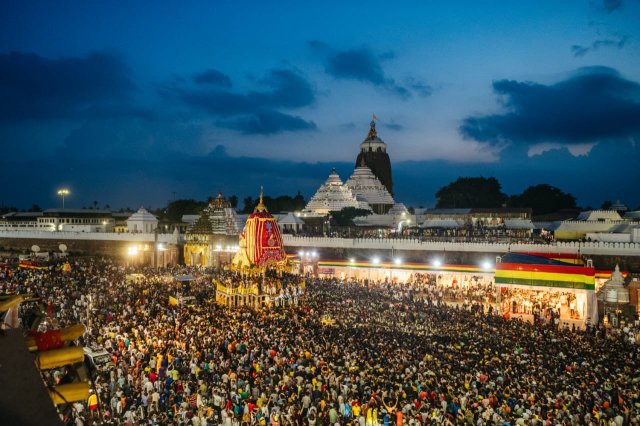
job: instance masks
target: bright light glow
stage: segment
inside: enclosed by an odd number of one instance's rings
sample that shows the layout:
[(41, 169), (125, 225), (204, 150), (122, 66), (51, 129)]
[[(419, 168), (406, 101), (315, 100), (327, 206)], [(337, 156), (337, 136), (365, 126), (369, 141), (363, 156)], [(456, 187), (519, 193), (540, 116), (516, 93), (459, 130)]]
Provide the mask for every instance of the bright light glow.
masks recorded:
[(316, 258), (318, 255), (318, 254), (315, 250), (312, 254), (312, 257)]
[(482, 268), (485, 270), (487, 270), (491, 269), (492, 266), (490, 262), (488, 261), (484, 261), (482, 264)]
[(402, 263), (402, 259), (400, 258), (396, 258), (394, 261), (395, 265), (401, 265)]
[(165, 247), (163, 243), (158, 243), (157, 245), (157, 249), (161, 251), (165, 250)]
[(57, 194), (61, 196), (66, 196), (70, 194), (70, 193), (69, 189), (65, 188), (64, 188), (57, 190)]
[(304, 256), (304, 251), (301, 251), (298, 253), (300, 257)]
[(137, 255), (138, 254), (138, 250), (137, 246), (132, 246), (128, 248), (128, 255), (133, 256)]
[(432, 263), (434, 267), (438, 268), (442, 266), (442, 262), (438, 259), (434, 259)]
[(349, 261), (351, 263), (355, 263), (355, 259), (354, 258), (350, 258)]
[(380, 263), (380, 259), (378, 257), (374, 257), (372, 260), (372, 263), (376, 265)]

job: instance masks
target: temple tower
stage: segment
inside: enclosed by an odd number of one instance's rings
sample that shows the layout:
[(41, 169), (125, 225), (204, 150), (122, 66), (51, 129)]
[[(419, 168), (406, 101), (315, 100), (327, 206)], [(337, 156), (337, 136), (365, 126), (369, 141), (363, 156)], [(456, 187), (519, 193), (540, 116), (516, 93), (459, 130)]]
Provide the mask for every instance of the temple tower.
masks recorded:
[(386, 144), (378, 137), (376, 129), (376, 123), (377, 117), (374, 115), (370, 125), (370, 129), (366, 138), (360, 145), (360, 151), (357, 157), (354, 168), (358, 168), (364, 163), (373, 173), (386, 188), (389, 194), (393, 195), (393, 185), (390, 159), (386, 148)]

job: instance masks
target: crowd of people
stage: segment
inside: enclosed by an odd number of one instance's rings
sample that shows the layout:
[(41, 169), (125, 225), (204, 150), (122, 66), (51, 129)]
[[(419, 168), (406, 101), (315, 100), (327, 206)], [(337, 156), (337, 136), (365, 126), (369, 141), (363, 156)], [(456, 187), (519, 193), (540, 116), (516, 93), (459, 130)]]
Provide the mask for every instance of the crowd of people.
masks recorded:
[[(305, 295), (298, 305), (255, 310), (223, 308), (215, 305), (211, 277), (229, 278), (220, 271), (132, 270), (107, 260), (78, 260), (71, 263), (71, 270), (14, 270), (0, 273), (0, 293), (34, 293), (44, 301), (48, 327), (62, 327), (80, 322), (88, 326), (80, 345), (104, 348), (112, 358), (93, 371), (92, 393), (86, 403), (76, 404), (65, 420), (68, 424), (183, 425), (316, 425), (578, 425), (640, 425), (640, 350), (628, 328), (625, 333), (596, 327), (572, 332), (488, 314), (474, 304), (468, 306), (434, 303), (430, 297), (419, 297), (420, 287), (352, 282), (307, 277)], [(168, 298), (176, 293), (176, 284), (167, 278), (182, 272), (208, 277), (180, 291), (193, 297), (190, 304), (171, 305)], [(36, 314), (34, 304), (23, 305), (23, 323)], [(68, 372), (49, 371), (45, 380), (60, 382)], [(134, 282), (126, 277), (133, 272), (143, 274)]]

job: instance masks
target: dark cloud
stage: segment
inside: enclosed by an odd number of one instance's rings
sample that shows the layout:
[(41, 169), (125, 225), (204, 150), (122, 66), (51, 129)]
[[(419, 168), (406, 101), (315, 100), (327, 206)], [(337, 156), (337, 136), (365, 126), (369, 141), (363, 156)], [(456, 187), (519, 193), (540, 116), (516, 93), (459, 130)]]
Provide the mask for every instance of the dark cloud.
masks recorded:
[(383, 85), (387, 84), (387, 79), (382, 68), (379, 58), (375, 56), (370, 49), (362, 47), (363, 48), (339, 51), (329, 57), (325, 65), (326, 72), (336, 78), (342, 78), (353, 79), (378, 85)]
[(198, 73), (193, 76), (193, 80), (196, 84), (205, 85), (210, 85), (228, 89), (231, 88), (232, 84), (230, 77), (223, 73), (217, 70), (213, 69), (209, 69), (199, 73)]
[(376, 53), (367, 46), (342, 50), (335, 50), (325, 43), (315, 40), (307, 43), (311, 50), (323, 58), (325, 72), (335, 78), (359, 81), (384, 89), (402, 98), (410, 98), (412, 90), (422, 96), (426, 96), (428, 86), (413, 80), (406, 86), (399, 84), (385, 73), (382, 65), (382, 61), (395, 59), (395, 53), (391, 51)]
[[(60, 161), (60, 156), (41, 156), (37, 154), (15, 158), (0, 157), (0, 181), (11, 182), (20, 175), (20, 185), (7, 185), (1, 193), (4, 204), (30, 208), (33, 202), (49, 208), (60, 204), (55, 195), (55, 184), (66, 183), (72, 188), (72, 196), (66, 201), (71, 208), (89, 205), (96, 199), (102, 205), (108, 203), (115, 207), (164, 206), (172, 197), (172, 192), (176, 190), (176, 197), (203, 199), (220, 191), (225, 195), (257, 196), (260, 186), (264, 184), (266, 195), (295, 194), (299, 189), (308, 200), (326, 179), (332, 167), (336, 167), (344, 181), (353, 171), (353, 162), (298, 162), (229, 155), (221, 144), (205, 156), (199, 156), (176, 153), (166, 149), (157, 151), (152, 155), (129, 157), (113, 152), (109, 158), (94, 156), (72, 157)], [(576, 196), (581, 205), (599, 205), (606, 199), (618, 199), (635, 209), (640, 203), (637, 184), (640, 180), (640, 144), (626, 143), (596, 145), (588, 155), (575, 157), (565, 149), (552, 150), (533, 157), (528, 157), (526, 147), (517, 145), (509, 147), (502, 155), (510, 160), (484, 164), (461, 164), (439, 160), (427, 161), (397, 161), (393, 162), (395, 199), (409, 206), (433, 206), (435, 191), (461, 176), (494, 176), (502, 183), (505, 193), (518, 194), (529, 186), (540, 183), (548, 183)], [(41, 176), (49, 176), (50, 187), (42, 180)], [(78, 135), (75, 143), (82, 143), (82, 135)], [(25, 170), (37, 170), (37, 173), (24, 173)], [(603, 168), (603, 164), (615, 166)]]
[(312, 121), (307, 121), (299, 117), (281, 113), (277, 111), (260, 111), (248, 116), (242, 116), (234, 119), (223, 121), (217, 121), (219, 126), (237, 130), (248, 135), (259, 134), (266, 135), (279, 133), (283, 131), (311, 130), (315, 130), (317, 125)]
[(0, 55), (0, 121), (13, 121), (33, 119), (60, 119), (90, 116), (94, 112), (113, 115), (122, 106), (122, 112), (131, 111), (130, 98), (136, 88), (130, 76), (130, 71), (120, 56), (108, 52), (92, 53), (84, 57), (72, 57), (57, 59), (50, 59), (34, 54), (14, 52)]
[(592, 51), (594, 51), (603, 48), (613, 48), (622, 49), (627, 43), (629, 37), (620, 37), (616, 39), (602, 39), (596, 40), (588, 47), (583, 46), (579, 45), (572, 45), (571, 50), (575, 57), (581, 57)]
[(404, 129), (404, 126), (401, 125), (396, 123), (391, 123), (387, 124), (383, 124), (383, 127), (390, 130), (395, 131), (400, 131)]
[(602, 5), (604, 9), (606, 12), (610, 13), (623, 7), (623, 0), (602, 0)]
[(483, 142), (512, 142), (530, 144), (542, 142), (553, 142), (571, 144), (590, 143), (618, 139), (640, 135), (640, 84), (625, 79), (615, 70), (604, 67), (588, 67), (579, 70), (566, 80), (550, 85), (508, 80), (494, 81), (493, 86), (495, 93), (502, 96), (506, 112), (502, 114), (466, 117), (459, 129), (463, 136)]
[(413, 78), (409, 78), (407, 81), (407, 86), (411, 89), (417, 94), (422, 97), (427, 97), (433, 95), (433, 87), (423, 82)]
[(343, 123), (338, 126), (341, 131), (352, 131), (356, 129), (357, 127), (355, 123), (353, 122), (346, 122), (348, 123)]
[(219, 118), (217, 122), (220, 126), (240, 131), (247, 134), (272, 134), (287, 131), (312, 130), (316, 129), (316, 125), (299, 117), (281, 112), (280, 109), (295, 109), (312, 105), (316, 99), (315, 90), (309, 81), (299, 73), (288, 69), (273, 69), (263, 78), (256, 82), (264, 89), (238, 93), (216, 88), (206, 89), (199, 87), (186, 87), (175, 82), (161, 90), (162, 94), (180, 99), (184, 104)]
[(571, 45), (571, 50), (574, 56), (577, 57), (581, 57), (587, 54), (590, 50), (590, 48), (579, 45), (573, 45), (572, 47)]

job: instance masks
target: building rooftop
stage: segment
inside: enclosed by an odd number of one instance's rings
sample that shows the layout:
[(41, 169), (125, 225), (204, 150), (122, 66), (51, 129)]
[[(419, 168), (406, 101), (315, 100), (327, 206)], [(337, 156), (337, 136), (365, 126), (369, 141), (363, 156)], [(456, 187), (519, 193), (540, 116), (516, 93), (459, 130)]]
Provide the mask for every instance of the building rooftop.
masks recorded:
[(127, 220), (128, 221), (136, 221), (153, 222), (157, 222), (158, 220), (154, 215), (147, 211), (144, 207), (140, 207), (140, 209), (131, 215)]
[(361, 166), (357, 167), (349, 179), (347, 180), (346, 185), (356, 197), (360, 197), (370, 205), (382, 204), (385, 205), (390, 205), (394, 204), (393, 198), (389, 193), (386, 188), (373, 173), (370, 168), (363, 164)]
[(306, 212), (311, 212), (319, 214), (326, 214), (332, 211), (338, 211), (348, 207), (371, 209), (366, 203), (358, 201), (352, 192), (342, 181), (334, 168), (325, 182), (309, 201), (303, 211)]

